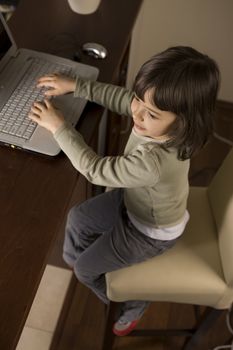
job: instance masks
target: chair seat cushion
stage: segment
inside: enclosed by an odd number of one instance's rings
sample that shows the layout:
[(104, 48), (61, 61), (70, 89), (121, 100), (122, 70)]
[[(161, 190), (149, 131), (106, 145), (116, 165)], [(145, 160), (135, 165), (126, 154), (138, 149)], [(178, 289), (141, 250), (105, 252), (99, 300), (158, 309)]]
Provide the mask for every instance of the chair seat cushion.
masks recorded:
[(208, 200), (206, 188), (196, 187), (190, 188), (190, 194), (188, 202), (188, 209), (191, 214), (190, 219), (184, 232), (173, 248), (158, 256), (141, 263), (106, 274), (107, 292), (108, 298), (113, 301), (140, 300), (161, 301), (178, 302), (218, 307), (218, 303), (227, 288), (222, 269), (218, 245), (216, 228), (211, 211)]

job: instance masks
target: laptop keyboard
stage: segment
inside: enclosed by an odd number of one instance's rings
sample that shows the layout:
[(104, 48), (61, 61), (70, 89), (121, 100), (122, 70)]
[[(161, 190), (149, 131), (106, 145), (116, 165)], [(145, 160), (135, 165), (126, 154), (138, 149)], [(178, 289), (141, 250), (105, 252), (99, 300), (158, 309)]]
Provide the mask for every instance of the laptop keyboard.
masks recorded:
[(37, 88), (36, 86), (38, 78), (49, 73), (59, 73), (67, 75), (71, 75), (71, 68), (60, 64), (55, 64), (38, 58), (34, 58), (30, 66), (20, 82), (0, 112), (0, 132), (7, 134), (16, 136), (25, 140), (29, 140), (31, 137), (37, 125), (36, 123), (28, 118), (29, 112), (34, 101), (42, 101), (44, 98), (44, 92), (47, 88)]

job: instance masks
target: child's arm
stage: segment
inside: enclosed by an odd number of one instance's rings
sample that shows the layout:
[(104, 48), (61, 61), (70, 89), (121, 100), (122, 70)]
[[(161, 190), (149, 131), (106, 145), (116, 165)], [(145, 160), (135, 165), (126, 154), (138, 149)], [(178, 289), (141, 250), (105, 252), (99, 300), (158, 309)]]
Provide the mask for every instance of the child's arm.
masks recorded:
[(74, 92), (74, 96), (83, 98), (101, 105), (110, 110), (121, 115), (132, 116), (131, 108), (131, 104), (133, 97), (133, 92), (123, 87), (118, 86), (99, 82), (97, 81), (93, 81), (80, 77), (76, 77), (76, 88)]
[(85, 142), (81, 134), (73, 128), (65, 124), (53, 135), (63, 151), (68, 157), (73, 165), (79, 172), (85, 176), (88, 181), (96, 185), (118, 188), (132, 188), (148, 186), (152, 186), (160, 179), (160, 163), (158, 155), (154, 149), (148, 149), (148, 147), (139, 147), (128, 154), (121, 156), (109, 156), (101, 157), (90, 147)]
[(52, 74), (39, 78), (37, 86), (40, 87), (45, 87), (49, 89), (45, 93), (46, 97), (52, 96), (56, 96), (70, 92), (74, 92), (74, 96), (77, 97), (83, 98), (101, 105), (108, 109), (121, 115), (131, 116), (132, 115), (130, 106), (133, 98), (133, 93), (125, 88), (113, 85), (98, 82), (83, 78), (77, 76), (76, 81), (75, 80), (65, 76), (57, 74)]
[(45, 100), (45, 103), (34, 103), (29, 116), (33, 120), (53, 133), (54, 137), (64, 152), (69, 158), (76, 169), (80, 172), (91, 182), (98, 185), (113, 187), (140, 187), (146, 185), (152, 185), (159, 179), (159, 163), (156, 155), (143, 148), (136, 149), (133, 153), (126, 156), (110, 157), (101, 157), (85, 143), (82, 136), (72, 127), (65, 123), (64, 118), (59, 110), (54, 108), (50, 101)]

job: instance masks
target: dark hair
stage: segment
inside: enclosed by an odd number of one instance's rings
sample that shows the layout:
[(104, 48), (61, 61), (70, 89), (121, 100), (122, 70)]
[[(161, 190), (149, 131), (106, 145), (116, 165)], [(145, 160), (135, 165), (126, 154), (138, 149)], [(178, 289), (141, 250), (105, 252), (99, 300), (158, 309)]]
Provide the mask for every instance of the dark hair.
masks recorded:
[(143, 100), (146, 91), (152, 89), (153, 93), (150, 95), (152, 104), (162, 110), (175, 113), (177, 117), (171, 126), (168, 132), (170, 139), (166, 144), (166, 147), (176, 147), (178, 150), (178, 158), (184, 160), (191, 157), (192, 154), (204, 146), (213, 129), (213, 114), (215, 107), (219, 83), (219, 68), (214, 60), (190, 47), (179, 46), (168, 48), (168, 49), (154, 56), (142, 66), (137, 75), (134, 84), (134, 90), (137, 96)]

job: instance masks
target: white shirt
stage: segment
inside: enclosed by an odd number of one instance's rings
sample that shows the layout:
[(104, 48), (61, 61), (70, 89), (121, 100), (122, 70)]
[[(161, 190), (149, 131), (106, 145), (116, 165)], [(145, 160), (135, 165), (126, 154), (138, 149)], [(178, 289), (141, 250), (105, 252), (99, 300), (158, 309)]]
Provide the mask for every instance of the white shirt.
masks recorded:
[(141, 223), (128, 211), (127, 212), (129, 218), (133, 225), (142, 233), (149, 237), (154, 239), (165, 240), (172, 240), (179, 237), (183, 232), (188, 221), (190, 216), (187, 210), (186, 209), (183, 219), (180, 223), (173, 226), (167, 227), (156, 228), (145, 225)]

